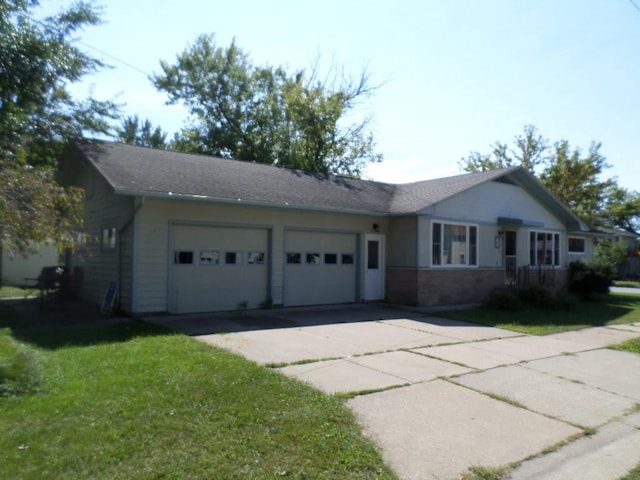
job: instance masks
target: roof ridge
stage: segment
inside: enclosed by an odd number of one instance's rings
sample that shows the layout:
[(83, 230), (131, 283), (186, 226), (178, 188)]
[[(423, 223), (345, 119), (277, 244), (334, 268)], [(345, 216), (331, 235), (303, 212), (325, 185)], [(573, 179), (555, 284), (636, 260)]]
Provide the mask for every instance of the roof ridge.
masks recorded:
[(174, 155), (185, 156), (208, 160), (213, 159), (232, 162), (239, 162), (273, 168), (274, 169), (315, 176), (326, 176), (338, 179), (345, 179), (350, 181), (363, 182), (388, 186), (393, 186), (395, 184), (356, 177), (350, 177), (346, 175), (340, 175), (329, 172), (320, 172), (262, 162), (255, 160), (245, 160), (233, 158), (228, 158), (216, 155), (206, 153), (188, 152), (132, 144), (119, 141), (113, 141), (98, 139), (83, 139), (82, 143), (88, 144), (97, 143), (108, 145), (122, 146), (126, 148), (143, 149), (148, 151), (163, 152)]

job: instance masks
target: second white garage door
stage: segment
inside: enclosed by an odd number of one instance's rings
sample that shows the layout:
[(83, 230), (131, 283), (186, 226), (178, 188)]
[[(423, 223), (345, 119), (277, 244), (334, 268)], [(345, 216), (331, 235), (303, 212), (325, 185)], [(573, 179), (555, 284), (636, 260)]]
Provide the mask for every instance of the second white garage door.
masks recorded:
[(348, 303), (357, 301), (357, 235), (349, 233), (332, 233), (301, 231), (287, 231), (285, 235), (284, 270), (285, 279), (284, 284), (284, 302), (286, 306), (330, 304), (337, 303)]
[(169, 260), (171, 269), (169, 311), (173, 313), (185, 313), (252, 308), (259, 308), (268, 298), (269, 233), (267, 229), (177, 225), (172, 225), (171, 230), (171, 255)]

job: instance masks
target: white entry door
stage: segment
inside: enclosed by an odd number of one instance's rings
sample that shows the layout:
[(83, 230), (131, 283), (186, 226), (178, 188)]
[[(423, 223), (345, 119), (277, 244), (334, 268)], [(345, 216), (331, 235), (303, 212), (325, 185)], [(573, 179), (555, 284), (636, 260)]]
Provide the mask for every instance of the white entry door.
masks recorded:
[(384, 300), (384, 272), (385, 268), (384, 261), (384, 235), (365, 235), (365, 300)]

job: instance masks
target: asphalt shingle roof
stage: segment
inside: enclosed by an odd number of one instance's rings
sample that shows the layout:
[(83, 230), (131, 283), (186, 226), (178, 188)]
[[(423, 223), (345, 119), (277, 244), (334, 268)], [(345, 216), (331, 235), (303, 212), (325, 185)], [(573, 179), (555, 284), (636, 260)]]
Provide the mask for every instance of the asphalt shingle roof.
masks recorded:
[(116, 192), (121, 194), (169, 196), (240, 202), (311, 209), (380, 214), (403, 214), (416, 212), (482, 183), (500, 178), (520, 167), (481, 172), (399, 185), (282, 168), (275, 166), (200, 155), (153, 149), (125, 144), (92, 141), (77, 145), (83, 154), (99, 171)]

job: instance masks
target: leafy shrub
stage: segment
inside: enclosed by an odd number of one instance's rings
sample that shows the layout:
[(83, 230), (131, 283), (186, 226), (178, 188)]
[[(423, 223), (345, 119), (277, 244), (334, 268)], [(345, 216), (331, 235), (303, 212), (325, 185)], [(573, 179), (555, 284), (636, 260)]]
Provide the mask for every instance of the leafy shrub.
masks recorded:
[(0, 329), (0, 397), (5, 396), (19, 395), (35, 391), (41, 380), (41, 364), (39, 355), (37, 351), (23, 344), (18, 342), (11, 337), (8, 329)]
[(503, 287), (501, 288), (496, 288), (488, 294), (484, 300), (483, 305), (488, 308), (492, 308), (502, 310), (514, 311), (518, 310), (522, 307), (522, 303), (516, 291), (512, 289)]
[(520, 297), (523, 303), (535, 307), (535, 308), (550, 309), (554, 308), (554, 294), (549, 290), (541, 286), (532, 286), (520, 290)]
[(600, 295), (605, 295), (609, 293), (609, 288), (612, 284), (615, 273), (611, 265), (600, 263), (592, 263), (588, 264), (578, 261), (570, 263), (569, 268), (568, 289), (582, 298), (588, 299), (592, 299), (596, 298)]

